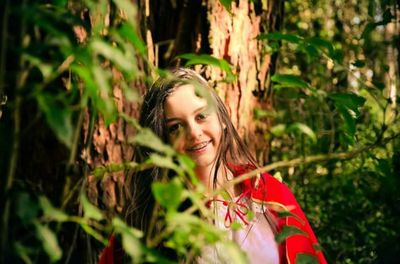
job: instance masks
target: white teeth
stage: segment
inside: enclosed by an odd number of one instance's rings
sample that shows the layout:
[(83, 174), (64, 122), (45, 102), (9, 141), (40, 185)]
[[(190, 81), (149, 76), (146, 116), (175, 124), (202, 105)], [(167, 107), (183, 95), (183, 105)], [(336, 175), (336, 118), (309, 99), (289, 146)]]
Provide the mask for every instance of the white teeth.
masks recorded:
[(194, 151), (198, 150), (206, 146), (209, 142), (203, 142), (190, 148), (189, 150)]

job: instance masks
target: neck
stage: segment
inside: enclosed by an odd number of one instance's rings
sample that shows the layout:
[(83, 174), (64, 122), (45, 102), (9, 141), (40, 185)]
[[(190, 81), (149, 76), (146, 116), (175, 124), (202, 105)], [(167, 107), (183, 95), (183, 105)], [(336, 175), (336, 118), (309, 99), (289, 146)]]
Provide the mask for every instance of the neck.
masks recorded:
[[(207, 196), (211, 196), (215, 190), (214, 185), (214, 180), (216, 167), (215, 163), (207, 167), (200, 167), (195, 169), (196, 174), (202, 183), (206, 188), (206, 194)], [(216, 188), (217, 189), (221, 188), (227, 181), (232, 179), (233, 177), (232, 173), (223, 165), (221, 165), (218, 169), (217, 176), (216, 174), (217, 179)], [(238, 186), (233, 186), (224, 189), (232, 196), (236, 196), (238, 194), (237, 187)]]

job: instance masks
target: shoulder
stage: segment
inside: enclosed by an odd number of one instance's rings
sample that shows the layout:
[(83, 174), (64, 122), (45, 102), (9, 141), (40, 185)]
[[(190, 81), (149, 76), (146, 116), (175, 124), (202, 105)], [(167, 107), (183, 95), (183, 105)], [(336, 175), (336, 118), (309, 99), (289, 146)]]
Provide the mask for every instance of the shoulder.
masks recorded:
[(291, 211), (291, 207), (295, 204), (297, 204), (296, 200), (293, 194), (287, 185), (272, 176), (268, 173), (262, 173), (253, 180), (251, 184), (244, 184), (245, 188), (251, 188), (252, 199), (269, 203), (273, 206), (274, 204), (284, 210)]

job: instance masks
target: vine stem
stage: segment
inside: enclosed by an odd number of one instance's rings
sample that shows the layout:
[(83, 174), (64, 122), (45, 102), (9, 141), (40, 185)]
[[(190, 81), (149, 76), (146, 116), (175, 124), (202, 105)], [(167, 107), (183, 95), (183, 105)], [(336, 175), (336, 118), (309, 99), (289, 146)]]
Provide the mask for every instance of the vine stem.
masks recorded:
[[(25, 65), (25, 61), (21, 56), (19, 60), (20, 73), (17, 79), (15, 91), (15, 100), (13, 113), (12, 113), (14, 122), (12, 140), (11, 151), (3, 195), (5, 196), (4, 206), (4, 210), (1, 221), (1, 225), (0, 258), (0, 262), (4, 262), (8, 245), (8, 226), (11, 202), (9, 198), (9, 191), (11, 190), (14, 180), (19, 156), (21, 123), (21, 108), (22, 102), (21, 91), (24, 87), (30, 70), (29, 65)], [(25, 21), (22, 21), (20, 35), (21, 43), (21, 47), (25, 47), (29, 44), (24, 38), (26, 30), (26, 26)], [(2, 27), (3, 38), (7, 35), (6, 28)], [(22, 1), (22, 6), (26, 6), (26, 1)], [(9, 5), (7, 0), (5, 8), (7, 9)], [(3, 14), (6, 15), (8, 11), (6, 9)], [(7, 21), (7, 17), (2, 19)]]
[(396, 134), (392, 136), (370, 145), (364, 146), (349, 152), (343, 152), (328, 154), (324, 154), (302, 157), (286, 161), (281, 161), (270, 164), (256, 169), (250, 172), (237, 177), (230, 181), (223, 184), (222, 189), (230, 187), (243, 181), (251, 178), (256, 176), (261, 173), (270, 171), (278, 168), (289, 167), (293, 167), (305, 164), (324, 161), (333, 160), (344, 160), (353, 158), (362, 153), (372, 149), (378, 147), (385, 145), (391, 141), (399, 137), (400, 134)]
[[(383, 146), (387, 144), (396, 138), (400, 137), (400, 134), (396, 134), (380, 141), (366, 146), (360, 147), (352, 151), (348, 152), (343, 152), (328, 154), (324, 154), (302, 157), (286, 161), (279, 161), (256, 169), (250, 172), (241, 175), (237, 177), (230, 181), (225, 182), (221, 187), (216, 189), (211, 195), (212, 196), (218, 195), (220, 193), (224, 190), (242, 182), (245, 180), (255, 177), (259, 174), (273, 170), (278, 168), (291, 167), (317, 162), (327, 161), (332, 160), (345, 160), (353, 158), (357, 156), (362, 153), (375, 148)], [(198, 205), (194, 205), (185, 210), (185, 212), (190, 214), (194, 212), (198, 209)], [(208, 201), (209, 197), (205, 197), (204, 203)]]

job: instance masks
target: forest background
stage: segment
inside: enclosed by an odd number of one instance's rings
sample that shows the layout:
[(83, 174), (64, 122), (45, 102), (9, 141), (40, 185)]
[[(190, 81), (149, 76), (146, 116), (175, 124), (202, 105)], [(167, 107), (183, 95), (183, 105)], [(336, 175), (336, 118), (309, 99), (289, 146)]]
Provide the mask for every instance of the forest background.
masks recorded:
[[(392, 0), (251, 1), (175, 0), (53, 1), (3, 0), (1, 6), (0, 91), (1, 244), (0, 261), (4, 263), (42, 263), (51, 262), (74, 263), (95, 263), (111, 231), (120, 236), (127, 255), (135, 261), (161, 262), (167, 260), (154, 251), (158, 241), (145, 245), (140, 242), (141, 233), (127, 226), (121, 219), (126, 200), (126, 172), (153, 165), (166, 167), (177, 172), (176, 180), (154, 186), (153, 191), (161, 207), (159, 218), (165, 221), (165, 234), (160, 234), (160, 239), (189, 262), (201, 246), (222, 239), (218, 232), (198, 219), (176, 209), (188, 196), (196, 206), (201, 204), (195, 190), (188, 191), (183, 186), (184, 178), (193, 177), (191, 161), (178, 155), (136, 123), (142, 95), (157, 76), (167, 74), (166, 68), (179, 65), (192, 65), (205, 76), (225, 101), (236, 127), (266, 171), (281, 179), (291, 187), (313, 226), (325, 255), (330, 263), (395, 263), (400, 251), (398, 236), (400, 173), (399, 67), (400, 63), (400, 2)], [(160, 152), (145, 164), (132, 163), (134, 144), (145, 145)], [(242, 264), (243, 257), (234, 245), (226, 243), (227, 250)], [(296, 231), (290, 230), (279, 237), (282, 241)], [(302, 259), (297, 263), (314, 263), (309, 259)]]

